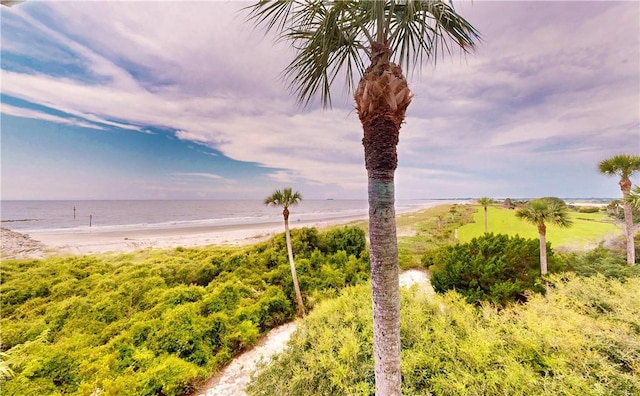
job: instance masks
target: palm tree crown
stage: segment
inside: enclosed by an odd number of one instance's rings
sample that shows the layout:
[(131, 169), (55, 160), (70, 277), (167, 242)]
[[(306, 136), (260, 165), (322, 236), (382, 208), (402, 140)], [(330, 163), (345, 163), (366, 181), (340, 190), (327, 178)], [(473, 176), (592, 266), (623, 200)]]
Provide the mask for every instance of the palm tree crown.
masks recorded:
[(573, 224), (568, 215), (566, 204), (546, 199), (537, 199), (529, 202), (529, 204), (522, 207), (515, 213), (517, 217), (524, 220), (539, 226), (541, 225), (550, 224), (565, 228), (569, 227)]
[(487, 207), (495, 202), (494, 200), (488, 197), (482, 197), (477, 200), (477, 202), (478, 204), (486, 208)]
[(623, 154), (619, 154), (604, 160), (599, 163), (599, 171), (604, 174), (613, 176), (617, 175), (622, 179), (629, 179), (633, 173), (640, 171), (640, 156), (636, 155)]
[[(458, 14), (448, 2), (437, 0), (413, 1), (278, 1), (261, 0), (248, 8), (250, 20), (271, 30), (277, 30), (281, 41), (290, 41), (297, 53), (284, 72), (290, 81), (290, 87), (297, 95), (300, 102), (306, 104), (315, 96), (319, 95), (325, 107), (331, 104), (330, 88), (339, 74), (344, 73), (346, 86), (350, 92), (355, 90), (354, 77), (365, 75), (365, 61), (376, 59), (381, 55), (392, 55), (386, 61), (394, 60), (400, 65), (408, 68), (413, 64), (419, 64), (428, 59), (436, 60), (439, 53), (451, 52), (451, 41), (465, 52), (473, 49), (480, 36), (473, 26)], [(381, 51), (380, 45), (388, 46), (389, 52)]]
[(285, 188), (282, 190), (276, 190), (273, 194), (264, 199), (264, 204), (268, 206), (279, 206), (284, 208), (283, 213), (287, 221), (289, 213), (288, 207), (297, 205), (302, 199), (302, 195), (298, 192), (293, 192), (291, 188)]

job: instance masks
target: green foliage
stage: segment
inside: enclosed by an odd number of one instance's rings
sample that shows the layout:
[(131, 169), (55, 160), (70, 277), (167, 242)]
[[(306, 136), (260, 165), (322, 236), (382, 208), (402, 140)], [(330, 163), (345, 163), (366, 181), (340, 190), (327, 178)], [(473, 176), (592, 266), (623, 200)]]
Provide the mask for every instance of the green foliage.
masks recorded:
[(626, 252), (624, 249), (617, 251), (598, 246), (597, 248), (587, 252), (565, 252), (556, 255), (557, 263), (562, 270), (574, 272), (579, 275), (588, 277), (592, 276), (599, 275), (624, 281), (624, 279), (634, 276), (640, 276), (640, 266), (637, 265), (629, 266), (626, 261)]
[[(548, 302), (540, 295), (533, 295), (527, 303), (500, 308), (490, 305), (475, 307), (465, 302), (463, 297), (455, 292), (432, 296), (417, 287), (401, 291), (401, 322), (403, 394), (412, 395), (627, 395), (640, 394), (640, 303), (640, 277), (629, 278), (624, 284), (598, 276), (587, 278), (551, 275), (552, 291)], [(293, 336), (287, 349), (269, 365), (260, 370), (248, 388), (250, 395), (374, 395), (370, 287), (359, 286), (345, 290), (340, 298), (323, 302), (302, 322)]]
[(600, 208), (595, 206), (582, 206), (578, 207), (578, 212), (583, 213), (598, 213), (600, 210)]
[[(282, 234), (267, 242), (248, 247), (234, 248), (181, 248), (168, 251), (143, 251), (125, 255), (97, 257), (60, 257), (27, 261), (8, 260), (2, 262), (0, 291), (2, 308), (0, 349), (11, 357), (0, 366), (16, 374), (2, 384), (3, 394), (46, 394), (89, 395), (97, 389), (109, 395), (180, 395), (191, 392), (213, 372), (231, 360), (233, 356), (256, 344), (261, 335), (276, 326), (292, 320), (294, 313), (294, 293)], [(304, 297), (311, 306), (344, 287), (367, 281), (369, 272), (369, 257), (363, 247), (363, 231), (347, 227), (322, 234), (315, 229), (292, 230), (292, 240), (300, 264), (299, 277)]]
[(345, 289), (340, 298), (325, 301), (315, 308), (300, 324), (300, 328), (295, 332), (285, 353), (278, 355), (249, 388), (248, 393), (252, 395), (328, 395), (373, 394), (374, 378), (372, 347), (372, 331), (370, 292), (370, 288), (363, 287)]
[[(607, 214), (615, 220), (624, 221), (624, 209), (621, 201), (616, 200), (611, 203), (607, 208)], [(633, 223), (640, 223), (640, 207), (637, 207), (634, 205), (631, 206), (632, 220)]]
[(355, 227), (346, 227), (342, 228), (335, 228), (326, 232), (324, 236), (324, 242), (325, 250), (330, 252), (345, 251), (347, 255), (353, 255), (357, 257), (360, 257), (366, 249), (366, 235), (363, 229)]
[[(436, 292), (442, 293), (454, 289), (460, 293), (471, 303), (482, 301), (488, 301), (504, 305), (519, 298), (523, 298), (526, 290), (538, 290), (536, 283), (539, 273), (539, 241), (531, 239), (525, 239), (517, 236), (511, 237), (501, 234), (495, 235), (491, 233), (472, 239), (469, 243), (447, 246), (434, 251), (428, 251), (423, 257), (423, 263), (430, 266), (431, 274), (431, 282)], [(550, 251), (549, 260), (553, 257)]]

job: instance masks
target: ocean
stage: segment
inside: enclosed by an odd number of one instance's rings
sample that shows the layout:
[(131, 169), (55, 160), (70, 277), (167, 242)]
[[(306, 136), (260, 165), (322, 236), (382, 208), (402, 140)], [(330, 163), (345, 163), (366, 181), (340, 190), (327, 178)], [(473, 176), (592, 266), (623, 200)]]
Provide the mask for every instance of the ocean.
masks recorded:
[[(23, 233), (38, 232), (61, 232), (68, 233), (88, 231), (111, 231), (157, 229), (202, 226), (244, 225), (270, 223), (282, 220), (282, 209), (277, 207), (268, 207), (258, 200), (104, 200), (66, 201), (0, 201), (0, 214), (2, 227)], [(352, 217), (366, 217), (368, 212), (368, 204), (366, 200), (339, 200), (306, 200), (290, 208), (290, 222), (303, 221), (320, 221)], [(397, 200), (396, 205), (397, 214), (451, 201), (427, 200)]]

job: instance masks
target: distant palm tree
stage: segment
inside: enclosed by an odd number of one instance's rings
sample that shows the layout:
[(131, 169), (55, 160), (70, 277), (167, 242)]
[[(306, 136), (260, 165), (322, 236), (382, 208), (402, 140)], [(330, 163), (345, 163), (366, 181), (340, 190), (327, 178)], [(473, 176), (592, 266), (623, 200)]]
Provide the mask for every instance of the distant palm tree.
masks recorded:
[(494, 200), (490, 198), (486, 197), (482, 197), (477, 201), (479, 205), (483, 206), (484, 210), (484, 233), (487, 234), (488, 232), (488, 206), (494, 203)]
[(640, 156), (636, 155), (620, 154), (604, 160), (599, 163), (599, 170), (602, 174), (620, 177), (619, 185), (623, 194), (623, 207), (626, 232), (627, 263), (632, 266), (635, 262), (634, 229), (633, 222), (632, 209), (628, 199), (632, 185), (630, 178), (633, 173), (640, 171)]
[(606, 207), (608, 215), (613, 216), (613, 217), (618, 218), (620, 217), (620, 209), (622, 209), (622, 201), (618, 199), (616, 199), (609, 202), (609, 203)]
[(271, 195), (264, 200), (264, 205), (270, 206), (268, 205), (283, 207), (283, 212), (287, 250), (297, 302), (299, 316), (304, 316), (305, 312), (304, 305), (301, 294), (297, 278), (292, 249), (288, 219), (290, 213), (288, 208), (298, 204), (302, 199), (300, 192), (293, 192), (291, 188), (285, 188), (283, 191), (277, 190)]
[[(456, 12), (448, 0), (414, 0), (342, 1), (308, 0), (270, 1), (262, 0), (250, 7), (249, 19), (269, 30), (276, 30), (281, 40), (290, 42), (296, 55), (285, 71), (291, 82), (290, 86), (302, 104), (307, 104), (317, 94), (325, 107), (331, 103), (330, 89), (337, 77), (345, 77), (344, 88), (354, 93), (355, 107), (364, 131), (363, 146), (368, 179), (370, 248), (374, 334), (373, 339), (376, 395), (392, 396), (401, 394), (400, 349), (400, 310), (398, 254), (395, 216), (394, 175), (398, 163), (397, 150), (399, 132), (412, 96), (401, 67), (419, 66), (426, 60), (435, 60), (440, 53), (450, 53), (455, 46), (465, 52), (472, 50), (479, 35), (473, 26)], [(353, 85), (355, 76), (361, 77), (358, 86)]]
[(539, 234), (540, 244), (540, 255), (541, 275), (545, 275), (547, 271), (546, 231), (546, 223), (562, 227), (570, 227), (572, 223), (568, 215), (568, 211), (565, 204), (556, 200), (543, 198), (533, 200), (516, 211), (516, 217), (529, 222), (537, 226)]

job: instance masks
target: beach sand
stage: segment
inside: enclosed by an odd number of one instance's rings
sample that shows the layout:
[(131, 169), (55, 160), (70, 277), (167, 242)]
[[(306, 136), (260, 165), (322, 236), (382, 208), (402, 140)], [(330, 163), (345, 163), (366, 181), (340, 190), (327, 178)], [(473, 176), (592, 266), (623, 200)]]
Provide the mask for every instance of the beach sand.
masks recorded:
[[(260, 242), (284, 231), (283, 221), (265, 223), (209, 226), (173, 227), (110, 231), (104, 231), (87, 229), (79, 232), (58, 232), (42, 231), (32, 232), (28, 235), (2, 228), (2, 242), (0, 255), (1, 259), (22, 258), (39, 258), (55, 255), (77, 255), (98, 254), (112, 252), (130, 252), (149, 248), (160, 249), (170, 249), (178, 247), (190, 247), (216, 245), (238, 246)], [(368, 215), (333, 217), (327, 220), (310, 220), (289, 222), (290, 228), (315, 227), (319, 229), (367, 221)], [(465, 203), (465, 201), (439, 201), (427, 203), (420, 207), (397, 211), (397, 214), (415, 212), (436, 206), (454, 203)]]
[[(46, 256), (71, 254), (75, 255), (96, 254), (111, 252), (129, 252), (148, 248), (167, 249), (178, 247), (189, 247), (215, 245), (245, 245), (266, 240), (285, 230), (283, 222), (250, 224), (219, 226), (205, 226), (160, 228), (119, 231), (88, 231), (70, 233), (58, 232), (33, 232), (28, 235), (2, 228), (2, 236), (1, 255), (2, 259), (19, 258), (41, 258)], [(322, 228), (365, 220), (361, 217), (352, 217), (334, 218), (329, 221), (290, 222), (290, 228), (313, 227)]]

